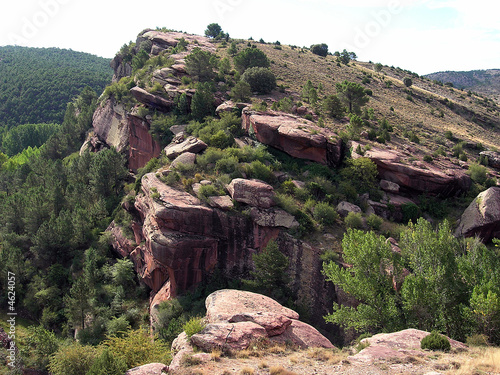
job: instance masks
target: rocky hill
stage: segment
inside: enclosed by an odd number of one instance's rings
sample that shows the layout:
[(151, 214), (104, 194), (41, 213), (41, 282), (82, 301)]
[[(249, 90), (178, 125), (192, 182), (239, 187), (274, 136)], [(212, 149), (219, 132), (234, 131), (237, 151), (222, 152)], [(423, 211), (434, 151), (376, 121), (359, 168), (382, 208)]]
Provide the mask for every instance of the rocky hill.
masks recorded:
[(451, 83), (454, 87), (477, 92), (492, 98), (498, 103), (500, 91), (500, 69), (492, 69), (488, 70), (479, 70), (456, 72), (458, 71), (451, 71), (432, 73), (424, 77), (444, 83), (445, 85)]

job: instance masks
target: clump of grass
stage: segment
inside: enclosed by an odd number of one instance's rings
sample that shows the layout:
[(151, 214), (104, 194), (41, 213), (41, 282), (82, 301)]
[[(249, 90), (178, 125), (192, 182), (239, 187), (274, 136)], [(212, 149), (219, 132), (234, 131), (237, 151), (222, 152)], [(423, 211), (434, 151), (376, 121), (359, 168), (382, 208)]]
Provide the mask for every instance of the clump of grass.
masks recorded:
[(286, 370), (284, 367), (280, 366), (272, 366), (269, 370), (270, 375), (296, 375), (296, 373)]
[(203, 318), (195, 317), (193, 317), (187, 322), (183, 325), (183, 329), (186, 333), (187, 336), (190, 337), (195, 334), (201, 331), (206, 326), (203, 322)]
[(253, 368), (249, 367), (244, 367), (242, 370), (241, 368), (240, 375), (253, 375), (255, 374), (255, 370)]

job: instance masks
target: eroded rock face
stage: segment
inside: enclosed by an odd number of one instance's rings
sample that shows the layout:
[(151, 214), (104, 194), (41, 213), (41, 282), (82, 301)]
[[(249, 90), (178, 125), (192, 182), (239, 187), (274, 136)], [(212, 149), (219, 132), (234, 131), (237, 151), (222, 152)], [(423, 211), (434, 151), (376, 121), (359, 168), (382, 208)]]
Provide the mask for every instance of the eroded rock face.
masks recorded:
[(491, 187), (485, 191), (481, 192), (463, 213), (458, 227), (455, 232), (455, 236), (462, 236), (467, 237), (478, 236), (485, 242), (489, 242), (493, 237), (500, 238), (500, 187)]
[(265, 112), (258, 112), (245, 108), (242, 113), (242, 127), (248, 133), (254, 133), (258, 141), (276, 148), (283, 151), (292, 156), (303, 159), (310, 160), (326, 165), (332, 166), (336, 166), (341, 162), (342, 154), (342, 141), (330, 130), (318, 127), (312, 122), (296, 116), (285, 113), (271, 111)]
[(208, 296), (206, 300), (207, 313), (206, 318), (209, 323), (203, 331), (191, 337), (191, 342), (207, 351), (217, 348), (229, 348), (233, 350), (239, 350), (246, 349), (252, 341), (262, 338), (269, 338), (277, 342), (290, 342), (301, 347), (320, 347), (333, 348), (332, 344), (313, 327), (299, 321), (299, 315), (294, 311), (283, 306), (269, 297), (254, 293), (229, 289), (217, 291)]
[[(433, 163), (420, 162), (412, 163), (408, 161), (409, 157), (395, 150), (388, 149), (384, 150), (373, 147), (363, 155), (372, 160), (377, 166), (380, 178), (397, 184), (401, 187), (412, 192), (420, 193), (439, 194), (443, 196), (453, 196), (460, 193), (468, 191), (471, 185), (471, 179), (461, 168), (445, 161), (437, 161)], [(360, 157), (360, 155), (353, 154), (353, 157)]]
[(161, 149), (159, 142), (154, 139), (149, 132), (150, 128), (148, 122), (127, 112), (122, 104), (118, 104), (112, 99), (108, 99), (102, 106), (98, 107), (93, 116), (93, 126), (95, 135), (107, 145), (111, 147), (115, 147), (117, 151), (127, 155), (129, 169), (136, 170), (144, 166), (152, 158), (160, 155)]
[(226, 187), (230, 195), (235, 201), (245, 203), (251, 206), (263, 208), (269, 208), (275, 205), (274, 198), (274, 191), (272, 186), (261, 181), (255, 180), (250, 180), (239, 178), (230, 181), (232, 182)]
[(488, 159), (488, 165), (492, 167), (493, 168), (500, 169), (500, 154), (499, 152), (489, 151), (484, 151), (479, 153), (482, 156), (486, 156)]
[[(413, 329), (407, 329), (399, 332), (378, 334), (361, 341), (366, 342), (370, 345), (353, 356), (348, 357), (348, 360), (353, 363), (366, 364), (371, 364), (379, 360), (385, 360), (399, 358), (404, 358), (408, 356), (423, 355), (424, 351), (420, 349), (420, 343), (423, 338), (430, 334), (429, 332)], [(458, 348), (465, 349), (466, 345), (455, 340), (449, 339), (452, 348)]]
[(130, 90), (135, 99), (149, 107), (164, 112), (168, 112), (174, 107), (174, 102), (161, 97), (157, 95), (152, 94), (141, 88), (136, 86)]

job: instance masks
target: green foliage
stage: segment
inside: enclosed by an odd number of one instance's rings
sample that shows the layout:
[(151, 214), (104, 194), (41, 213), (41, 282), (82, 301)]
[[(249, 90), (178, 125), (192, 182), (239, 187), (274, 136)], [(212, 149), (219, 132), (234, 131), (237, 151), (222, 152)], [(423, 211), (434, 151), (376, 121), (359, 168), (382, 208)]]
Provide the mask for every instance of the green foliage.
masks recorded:
[(477, 183), (482, 185), (486, 182), (487, 178), (487, 169), (485, 166), (478, 164), (474, 163), (470, 164), (467, 174), (468, 173), (473, 181)]
[(421, 349), (437, 350), (444, 351), (448, 351), (451, 349), (451, 345), (448, 339), (444, 336), (433, 330), (429, 335), (425, 336), (421, 341)]
[(234, 143), (234, 137), (241, 135), (241, 122), (235, 114), (231, 113), (227, 113), (222, 115), (221, 119), (210, 119), (203, 123), (193, 122), (188, 126), (188, 131), (202, 140), (210, 146), (222, 149), (229, 147)]
[(345, 109), (341, 101), (337, 95), (329, 95), (324, 99), (323, 104), (323, 108), (327, 115), (330, 117), (338, 119), (343, 117), (345, 113)]
[(251, 273), (254, 279), (254, 284), (255, 290), (275, 298), (278, 299), (282, 299), (287, 295), (289, 278), (287, 271), (289, 264), (289, 259), (279, 250), (278, 245), (275, 241), (270, 241), (265, 248), (259, 253), (254, 254), (252, 258), (256, 267)]
[(250, 178), (258, 179), (269, 183), (273, 183), (276, 179), (271, 168), (259, 160), (254, 160), (250, 164), (246, 166), (245, 170)]
[(234, 56), (234, 63), (237, 70), (241, 73), (245, 72), (248, 68), (258, 67), (267, 68), (270, 66), (270, 62), (266, 54), (257, 48), (247, 48)]
[(4, 134), (2, 140), (2, 150), (9, 156), (13, 156), (21, 152), (25, 149), (29, 147), (33, 148), (42, 146), (52, 135), (60, 130), (60, 125), (54, 124), (23, 124), (25, 125), (20, 125), (11, 129)]
[(49, 365), (50, 373), (54, 375), (86, 375), (90, 368), (96, 356), (96, 349), (89, 346), (85, 346), (76, 342), (69, 345), (61, 347), (49, 360), (50, 364)]
[(324, 202), (320, 202), (315, 205), (313, 214), (315, 219), (322, 224), (327, 225), (333, 225), (338, 218), (338, 214), (333, 206), (332, 208), (328, 203)]
[(198, 47), (195, 47), (192, 51), (185, 59), (186, 63), (186, 70), (190, 76), (197, 77), (201, 81), (207, 81), (213, 79), (215, 75), (214, 69), (216, 69), (218, 64), (217, 57), (211, 53), (207, 51), (205, 51)]
[(373, 230), (380, 230), (381, 226), (383, 223), (383, 219), (379, 216), (375, 214), (370, 214), (367, 219), (367, 223), (369, 227)]
[(383, 68), (383, 64), (379, 63), (376, 63), (374, 66), (374, 70), (377, 72), (381, 72)]
[(135, 367), (154, 362), (167, 363), (170, 361), (170, 349), (165, 343), (160, 340), (151, 340), (151, 338), (147, 331), (143, 329), (128, 331), (127, 334), (122, 337), (109, 337), (103, 344), (113, 354), (115, 358), (122, 359), (129, 369)]
[(187, 336), (189, 337), (202, 331), (205, 326), (204, 321), (203, 323), (203, 318), (197, 317), (193, 317), (183, 325), (183, 329)]
[(205, 36), (212, 38), (216, 38), (223, 32), (221, 27), (219, 24), (215, 23), (212, 23), (208, 25), (206, 30), (205, 31)]
[(318, 100), (318, 94), (316, 89), (310, 80), (309, 79), (303, 87), (301, 97), (309, 103), (315, 105)]
[(412, 79), (409, 77), (405, 77), (403, 80), (404, 85), (407, 87), (411, 87), (413, 83)]
[(363, 219), (361, 213), (357, 212), (349, 212), (347, 216), (343, 219), (345, 223), (348, 228), (361, 229), (363, 226)]
[(369, 102), (369, 98), (366, 94), (365, 89), (360, 84), (352, 82), (346, 80), (341, 83), (337, 83), (336, 86), (337, 94), (339, 98), (344, 104), (346, 106), (349, 113), (353, 113), (360, 114), (360, 110), (362, 106)]
[(99, 356), (96, 357), (92, 365), (89, 370), (85, 375), (122, 375), (128, 369), (124, 361), (119, 358), (115, 358), (111, 352), (107, 349), (104, 349)]
[(212, 85), (208, 82), (203, 83), (198, 83), (196, 91), (192, 99), (191, 105), (191, 109), (192, 117), (196, 120), (200, 121), (204, 120), (208, 116), (213, 116), (215, 112), (215, 102)]
[(416, 222), (420, 215), (421, 214), (420, 209), (415, 203), (406, 203), (401, 206), (401, 208), (403, 216), (403, 223), (408, 223), (409, 221)]
[(241, 80), (236, 83), (236, 84), (231, 90), (231, 91), (230, 95), (233, 100), (241, 102), (247, 102), (250, 100), (252, 93), (250, 84), (245, 81)]
[(328, 54), (328, 45), (324, 43), (320, 44), (317, 44), (311, 45), (310, 49), (312, 53), (321, 56), (326, 57)]
[(276, 78), (272, 72), (269, 69), (261, 67), (251, 67), (253, 68), (248, 68), (242, 76), (241, 79), (246, 82), (250, 85), (252, 91), (255, 91), (261, 94), (267, 94), (271, 92), (276, 86)]
[(328, 280), (359, 301), (357, 308), (334, 304), (333, 312), (325, 317), (325, 321), (362, 331), (367, 331), (383, 329), (392, 330), (400, 329), (402, 325), (402, 313), (398, 307), (398, 296), (392, 285), (392, 276), (382, 270), (389, 266), (393, 266), (393, 274), (398, 275), (401, 269), (399, 256), (393, 252), (383, 236), (377, 236), (372, 232), (365, 232), (348, 228), (342, 242), (344, 263), (351, 264), (352, 268), (344, 268), (333, 262), (324, 264), (324, 272)]
[(349, 181), (351, 185), (355, 188), (358, 193), (370, 192), (376, 188), (376, 178), (378, 174), (377, 166), (369, 158), (360, 158), (356, 159), (347, 159), (347, 166), (341, 170), (341, 175), (344, 180)]
[(2, 77), (2, 83), (0, 87), (0, 124), (5, 125), (9, 128), (22, 124), (53, 123), (62, 123), (68, 101), (77, 96), (85, 86), (89, 86), (95, 91), (101, 93), (111, 79), (113, 72), (109, 65), (110, 60), (85, 53), (55, 48), (32, 48), (16, 46), (5, 46), (0, 48), (0, 77)]
[(59, 349), (59, 341), (53, 332), (47, 330), (41, 326), (32, 326), (28, 328), (28, 334), (26, 338), (26, 344), (30, 349), (30, 356), (29, 360), (32, 367), (42, 371), (47, 370), (49, 363), (49, 358)]

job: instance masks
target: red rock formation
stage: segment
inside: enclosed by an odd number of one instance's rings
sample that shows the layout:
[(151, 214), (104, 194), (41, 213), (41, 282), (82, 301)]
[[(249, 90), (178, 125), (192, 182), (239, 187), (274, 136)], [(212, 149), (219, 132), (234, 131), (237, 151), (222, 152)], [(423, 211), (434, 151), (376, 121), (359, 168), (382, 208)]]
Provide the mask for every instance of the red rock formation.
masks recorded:
[(331, 130), (319, 127), (312, 122), (296, 116), (285, 113), (271, 111), (265, 112), (261, 112), (253, 111), (247, 108), (243, 110), (242, 117), (242, 127), (248, 133), (254, 133), (258, 141), (276, 148), (283, 151), (292, 156), (303, 159), (311, 160), (323, 164), (331, 166), (336, 166), (341, 162), (342, 154), (342, 142)]
[(299, 321), (299, 315), (294, 311), (284, 307), (272, 299), (260, 294), (243, 291), (226, 289), (217, 291), (208, 296), (206, 300), (207, 313), (206, 318), (209, 323), (205, 329), (191, 337), (191, 341), (197, 346), (207, 351), (217, 348), (225, 347), (235, 350), (246, 349), (253, 340), (260, 338), (269, 338), (273, 341), (280, 342), (290, 342), (302, 347), (318, 347), (333, 348), (331, 342), (322, 335), (314, 328), (307, 324)]
[(416, 163), (410, 163), (407, 156), (395, 150), (384, 150), (373, 147), (369, 151), (365, 152), (364, 156), (372, 160), (377, 166), (380, 178), (393, 182), (413, 192), (435, 194), (440, 194), (444, 196), (452, 196), (466, 191), (470, 188), (471, 182), (470, 178), (460, 167), (456, 166), (449, 162), (442, 161), (433, 163), (420, 162)]
[(274, 191), (272, 186), (261, 181), (255, 180), (250, 180), (239, 178), (232, 180), (227, 189), (231, 197), (236, 201), (248, 204), (255, 207), (265, 208), (269, 208), (275, 205), (274, 198)]
[(129, 90), (136, 100), (142, 103), (151, 108), (156, 109), (163, 112), (168, 112), (172, 109), (174, 105), (173, 101), (165, 99), (160, 96), (152, 94), (145, 90), (141, 88), (136, 86)]
[(115, 147), (118, 151), (126, 154), (129, 168), (135, 170), (144, 166), (151, 158), (159, 156), (161, 152), (161, 148), (159, 142), (154, 139), (149, 132), (149, 123), (145, 120), (127, 112), (122, 105), (115, 103), (114, 99), (108, 99), (104, 104), (97, 108), (93, 117), (93, 125), (95, 133), (104, 143), (111, 147)]

